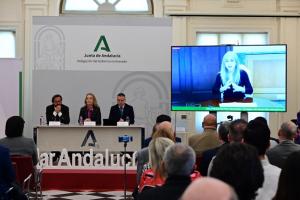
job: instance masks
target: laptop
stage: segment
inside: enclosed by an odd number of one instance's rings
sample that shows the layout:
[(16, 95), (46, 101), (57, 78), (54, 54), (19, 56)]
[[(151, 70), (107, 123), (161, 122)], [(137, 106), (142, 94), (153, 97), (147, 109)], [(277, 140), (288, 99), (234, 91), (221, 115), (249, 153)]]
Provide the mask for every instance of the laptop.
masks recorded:
[(103, 119), (103, 126), (116, 126), (117, 124), (117, 123), (109, 119)]

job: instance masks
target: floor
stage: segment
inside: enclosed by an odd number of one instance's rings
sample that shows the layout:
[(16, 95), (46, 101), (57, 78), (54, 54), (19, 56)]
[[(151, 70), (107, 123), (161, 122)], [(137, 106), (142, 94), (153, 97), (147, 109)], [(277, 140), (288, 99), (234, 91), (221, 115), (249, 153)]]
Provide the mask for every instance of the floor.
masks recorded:
[[(124, 191), (114, 191), (96, 192), (92, 191), (76, 192), (64, 191), (54, 190), (51, 190), (47, 191), (43, 191), (43, 199), (48, 200), (74, 200), (123, 200), (124, 198)], [(127, 192), (127, 196), (126, 198), (127, 200), (131, 200), (132, 199), (131, 194), (133, 192)]]

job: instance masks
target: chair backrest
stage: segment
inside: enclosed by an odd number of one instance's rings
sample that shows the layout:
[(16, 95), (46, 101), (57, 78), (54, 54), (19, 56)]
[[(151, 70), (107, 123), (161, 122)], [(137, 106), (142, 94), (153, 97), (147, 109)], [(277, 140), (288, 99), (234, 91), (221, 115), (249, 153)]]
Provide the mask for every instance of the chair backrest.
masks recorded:
[(30, 174), (34, 174), (34, 168), (31, 156), (19, 155), (11, 155), (11, 159), (13, 163), (16, 163), (15, 174), (16, 172), (16, 180), (21, 186), (23, 182)]

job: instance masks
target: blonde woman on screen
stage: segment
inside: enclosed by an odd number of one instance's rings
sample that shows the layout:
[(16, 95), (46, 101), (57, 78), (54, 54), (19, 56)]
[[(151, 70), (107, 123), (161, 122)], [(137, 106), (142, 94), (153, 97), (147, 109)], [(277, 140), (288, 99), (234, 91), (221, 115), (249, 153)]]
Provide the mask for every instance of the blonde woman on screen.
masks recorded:
[(248, 73), (244, 70), (238, 58), (237, 54), (232, 51), (228, 51), (223, 57), (220, 71), (217, 75), (214, 85), (212, 90), (214, 94), (218, 95), (220, 100), (231, 101), (243, 100), (247, 94), (253, 94), (253, 89), (249, 79)]

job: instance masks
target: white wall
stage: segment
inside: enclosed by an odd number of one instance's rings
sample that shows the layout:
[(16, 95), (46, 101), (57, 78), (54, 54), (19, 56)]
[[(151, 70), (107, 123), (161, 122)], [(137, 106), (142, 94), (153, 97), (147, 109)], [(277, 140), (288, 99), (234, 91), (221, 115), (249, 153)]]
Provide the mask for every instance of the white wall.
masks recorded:
[[(288, 104), (286, 113), (270, 113), (270, 126), (273, 134), (275, 134), (281, 123), (295, 117), (296, 113), (300, 108), (300, 88), (297, 83), (297, 77), (300, 76), (300, 56), (297, 55), (300, 49), (300, 17), (278, 17), (280, 15), (297, 15), (300, 10), (300, 0), (196, 0), (153, 0), (154, 4), (154, 15), (157, 17), (168, 16), (172, 14), (180, 14), (184, 15), (189, 14), (219, 14), (266, 15), (277, 15), (277, 17), (228, 17), (221, 16), (217, 17), (181, 16), (173, 17), (173, 45), (195, 44), (196, 32), (200, 30), (244, 30), (249, 31), (262, 30), (267, 31), (270, 35), (270, 43), (284, 43), (288, 44), (288, 92), (287, 96)], [(25, 120), (31, 118), (32, 101), (31, 100), (31, 84), (30, 69), (31, 63), (30, 59), (31, 45), (31, 16), (57, 16), (59, 12), (59, 0), (0, 0), (0, 28), (8, 28), (16, 30), (17, 44), (17, 57), (24, 59), (23, 110)], [(195, 131), (195, 118), (194, 113), (184, 112), (183, 114), (187, 115), (189, 131)], [(28, 129), (26, 134), (31, 135)], [(177, 113), (177, 117), (182, 113)]]

